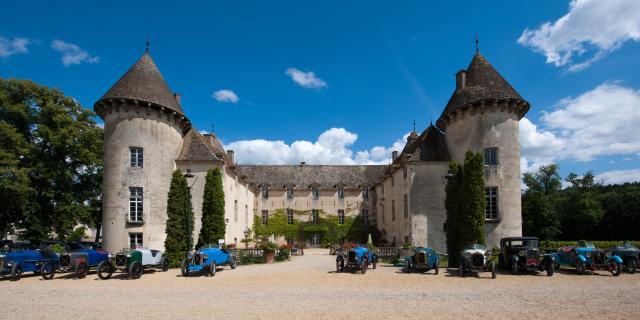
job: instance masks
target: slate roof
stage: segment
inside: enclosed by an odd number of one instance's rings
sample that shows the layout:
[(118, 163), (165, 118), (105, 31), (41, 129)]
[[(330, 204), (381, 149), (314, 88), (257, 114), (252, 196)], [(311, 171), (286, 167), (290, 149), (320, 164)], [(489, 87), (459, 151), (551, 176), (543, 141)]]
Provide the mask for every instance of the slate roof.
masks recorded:
[(523, 100), (519, 94), (495, 69), (479, 52), (476, 52), (469, 66), (466, 71), (466, 84), (464, 88), (455, 90), (445, 108), (441, 117), (468, 103), (484, 100), (499, 99), (514, 99)]
[(377, 181), (384, 173), (387, 166), (383, 165), (305, 165), (239, 165), (238, 170), (251, 183), (256, 186), (263, 184), (267, 184), (274, 188), (283, 188), (290, 185), (296, 188), (308, 188), (313, 185), (318, 185), (322, 188), (334, 188), (338, 185), (342, 185), (347, 189), (361, 188), (365, 186), (373, 187)]
[(149, 53), (145, 52), (127, 72), (112, 86), (96, 104), (103, 100), (114, 99), (128, 99), (152, 103), (173, 110), (183, 115), (183, 111), (167, 84)]
[(216, 148), (210, 143), (210, 138), (206, 138), (196, 130), (192, 128), (184, 137), (182, 147), (176, 161), (221, 161), (221, 157), (216, 154)]
[(431, 161), (450, 161), (451, 159), (446, 145), (445, 136), (439, 129), (432, 124), (426, 129), (414, 140), (408, 140), (408, 142), (394, 163), (395, 164), (400, 164), (405, 162), (410, 159), (412, 160)]
[(216, 133), (206, 133), (208, 134), (204, 134), (204, 138), (208, 141), (213, 151), (218, 157), (222, 157), (226, 156), (226, 153), (220, 141), (215, 134)]

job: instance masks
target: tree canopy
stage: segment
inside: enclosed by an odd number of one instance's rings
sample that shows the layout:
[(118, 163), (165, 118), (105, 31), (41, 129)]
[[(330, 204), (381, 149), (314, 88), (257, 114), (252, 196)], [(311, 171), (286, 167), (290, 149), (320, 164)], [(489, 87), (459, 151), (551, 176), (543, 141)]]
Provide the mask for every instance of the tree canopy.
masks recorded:
[(193, 248), (189, 248), (190, 236), (188, 231), (190, 228), (193, 235), (193, 213), (190, 203), (190, 199), (187, 181), (183, 174), (180, 170), (175, 170), (172, 175), (167, 201), (167, 219), (165, 229), (166, 236), (165, 243), (165, 254), (169, 260), (172, 266), (177, 266), (181, 259), (185, 258), (187, 254)]
[(225, 223), (225, 204), (221, 170), (217, 168), (207, 171), (204, 189), (202, 211), (202, 215), (201, 219), (202, 225), (199, 236), (197, 246), (198, 248), (206, 244), (217, 244), (219, 239), (225, 239), (226, 224)]

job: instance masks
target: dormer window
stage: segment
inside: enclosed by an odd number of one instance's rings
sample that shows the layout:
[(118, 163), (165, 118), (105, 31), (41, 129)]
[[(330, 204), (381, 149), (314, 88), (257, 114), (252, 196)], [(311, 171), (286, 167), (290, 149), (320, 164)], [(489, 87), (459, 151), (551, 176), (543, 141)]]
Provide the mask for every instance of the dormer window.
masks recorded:
[(312, 189), (312, 199), (314, 200), (318, 200), (319, 198), (319, 194), (320, 188), (317, 186), (313, 186)]
[(344, 188), (342, 187), (338, 187), (337, 190), (337, 195), (339, 199), (344, 199), (345, 194), (344, 193)]
[(362, 190), (362, 198), (364, 199), (368, 199), (369, 197), (369, 188), (365, 187)]
[(287, 198), (288, 200), (292, 200), (294, 196), (294, 191), (292, 186), (287, 186)]
[(263, 184), (262, 186), (261, 184), (261, 190), (262, 198), (267, 199), (269, 195), (268, 194), (268, 186)]

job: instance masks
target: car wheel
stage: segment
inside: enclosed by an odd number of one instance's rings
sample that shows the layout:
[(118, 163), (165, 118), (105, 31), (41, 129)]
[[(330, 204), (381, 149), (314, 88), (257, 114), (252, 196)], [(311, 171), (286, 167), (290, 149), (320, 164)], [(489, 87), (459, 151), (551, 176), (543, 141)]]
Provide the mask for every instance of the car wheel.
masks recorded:
[(490, 265), (489, 269), (490, 269), (491, 274), (491, 278), (494, 279), (495, 279), (497, 275), (496, 272), (496, 266), (495, 262), (492, 262)]
[(181, 273), (183, 277), (188, 277), (189, 275), (188, 262), (186, 261), (182, 261), (181, 266)]
[(111, 277), (113, 273), (113, 269), (110, 262), (108, 261), (103, 261), (98, 264), (97, 270), (97, 274), (100, 280), (106, 280)]
[(22, 268), (20, 264), (13, 264), (11, 270), (10, 277), (12, 281), (16, 281), (20, 280), (22, 273)]
[(407, 260), (406, 265), (406, 273), (410, 273), (412, 272), (412, 268), (411, 261), (409, 260)]
[(618, 263), (614, 261), (611, 264), (610, 268), (610, 272), (611, 272), (613, 276), (618, 276), (620, 275), (622, 270), (622, 266)]
[(513, 274), (517, 274), (518, 272), (518, 260), (514, 259), (512, 260), (511, 261), (511, 270)]
[(585, 271), (585, 267), (584, 262), (579, 260), (579, 261), (576, 262), (576, 271), (579, 275), (583, 275)]
[(143, 267), (139, 261), (134, 261), (129, 267), (128, 273), (130, 278), (135, 279), (139, 279), (141, 276), (143, 271)]
[(464, 263), (463, 261), (460, 261), (459, 266), (459, 274), (462, 278), (463, 277), (465, 276)]
[(548, 263), (547, 270), (546, 268), (547, 276), (553, 276), (553, 275), (555, 272), (555, 264), (553, 263)]
[(376, 269), (377, 265), (377, 259), (374, 258), (372, 265), (372, 269)]
[(88, 272), (88, 265), (85, 263), (87, 262), (81, 262), (77, 264), (75, 268), (75, 277), (79, 279), (81, 279), (85, 278)]
[(229, 263), (230, 268), (232, 269), (236, 269), (237, 265), (237, 261), (235, 256), (230, 256)]
[(343, 272), (344, 268), (344, 260), (340, 258), (339, 257), (336, 261), (336, 271), (339, 273)]
[(212, 277), (215, 276), (216, 272), (216, 268), (217, 266), (215, 261), (212, 261), (210, 265), (209, 264), (208, 272), (208, 276)]
[(627, 260), (626, 267), (628, 272), (632, 274), (634, 274), (636, 271), (637, 265), (635, 259), (632, 257)]
[(52, 262), (47, 262), (42, 265), (40, 270), (40, 274), (44, 280), (50, 280), (54, 278), (55, 272), (55, 267)]
[(168, 271), (169, 267), (169, 262), (167, 257), (163, 257), (161, 260), (161, 271), (164, 272)]
[(439, 262), (440, 261), (436, 262), (434, 269), (435, 273), (435, 275), (438, 275), (439, 271)]
[(365, 258), (363, 258), (361, 268), (361, 274), (366, 274), (368, 266), (368, 260)]

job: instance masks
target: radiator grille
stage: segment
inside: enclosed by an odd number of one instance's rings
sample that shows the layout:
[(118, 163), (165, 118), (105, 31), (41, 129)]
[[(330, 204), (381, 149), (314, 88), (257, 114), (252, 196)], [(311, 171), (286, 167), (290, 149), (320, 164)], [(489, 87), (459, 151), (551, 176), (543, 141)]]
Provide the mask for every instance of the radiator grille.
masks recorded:
[(348, 254), (348, 261), (351, 262), (356, 262), (356, 252), (354, 251), (350, 251)]
[(418, 264), (422, 264), (426, 263), (426, 253), (424, 252), (418, 252), (416, 255), (416, 260)]
[(71, 258), (69, 254), (62, 254), (60, 258), (60, 267), (65, 267), (67, 268), (71, 266)]
[(593, 263), (597, 265), (600, 264), (604, 264), (605, 258), (605, 253), (602, 251), (597, 250), (592, 252), (593, 256)]
[(117, 254), (115, 258), (115, 265), (118, 267), (125, 267), (126, 265), (126, 255), (124, 254)]
[(472, 256), (472, 264), (475, 266), (483, 266), (484, 264), (484, 255), (480, 253), (474, 253)]
[(194, 255), (192, 259), (192, 264), (195, 265), (200, 265), (204, 262), (203, 255), (201, 254), (194, 254)]

